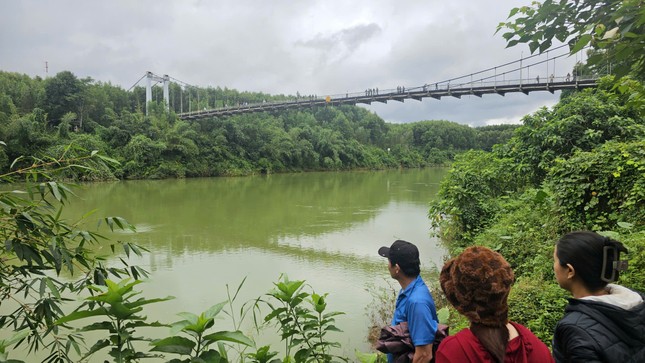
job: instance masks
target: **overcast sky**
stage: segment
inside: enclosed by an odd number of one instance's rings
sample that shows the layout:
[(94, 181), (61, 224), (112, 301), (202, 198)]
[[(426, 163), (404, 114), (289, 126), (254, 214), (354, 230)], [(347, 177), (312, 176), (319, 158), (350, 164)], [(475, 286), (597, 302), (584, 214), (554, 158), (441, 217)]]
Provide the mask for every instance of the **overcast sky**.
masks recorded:
[[(256, 91), (274, 94), (340, 94), (363, 91), (368, 88), (390, 89), (399, 86), (412, 87), (465, 75), (518, 59), (529, 54), (525, 45), (507, 49), (501, 34), (494, 35), (498, 23), (505, 20), (511, 8), (529, 4), (531, 0), (292, 0), (130, 1), (0, 0), (0, 70), (44, 77), (67, 69), (81, 78), (87, 77), (129, 88), (148, 71), (161, 75), (166, 74), (192, 85), (233, 88), (242, 91)], [(409, 122), (423, 120), (444, 119), (470, 125), (498, 124), (519, 121), (521, 117), (543, 106), (549, 107), (557, 102), (560, 93), (536, 92), (529, 94), (485, 95), (481, 98), (474, 97), (414, 100), (368, 106), (388, 122)], [(571, 68), (575, 60), (558, 61), (557, 69), (564, 73)], [(533, 74), (542, 73), (547, 77), (547, 69), (535, 69)]]

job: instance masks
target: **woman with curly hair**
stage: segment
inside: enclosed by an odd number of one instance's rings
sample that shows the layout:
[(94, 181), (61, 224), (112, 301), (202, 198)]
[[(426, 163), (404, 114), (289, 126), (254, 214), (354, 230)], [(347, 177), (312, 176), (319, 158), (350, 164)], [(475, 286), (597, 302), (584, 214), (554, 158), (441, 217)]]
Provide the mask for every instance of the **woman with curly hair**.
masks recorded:
[(530, 330), (519, 324), (508, 320), (508, 310), (507, 299), (514, 280), (514, 274), (509, 264), (500, 254), (485, 247), (474, 246), (466, 249), (458, 256), (445, 263), (440, 275), (440, 284), (450, 304), (470, 321), (470, 327), (444, 339), (439, 346), (436, 355), (436, 362), (456, 362), (534, 363), (554, 362), (547, 346), (534, 335)]

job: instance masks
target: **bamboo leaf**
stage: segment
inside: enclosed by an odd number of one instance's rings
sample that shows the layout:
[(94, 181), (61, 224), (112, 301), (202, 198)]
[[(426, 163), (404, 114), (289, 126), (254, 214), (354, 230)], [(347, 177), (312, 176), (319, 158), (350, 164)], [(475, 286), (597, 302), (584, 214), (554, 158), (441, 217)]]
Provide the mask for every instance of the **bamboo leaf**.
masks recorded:
[(71, 313), (72, 314), (67, 315), (56, 321), (56, 324), (59, 325), (69, 322), (90, 317), (108, 315), (108, 311), (103, 307), (93, 310), (76, 311)]
[(55, 286), (50, 278), (45, 278), (45, 280), (46, 284), (50, 291), (56, 298), (60, 299), (61, 297), (59, 290)]

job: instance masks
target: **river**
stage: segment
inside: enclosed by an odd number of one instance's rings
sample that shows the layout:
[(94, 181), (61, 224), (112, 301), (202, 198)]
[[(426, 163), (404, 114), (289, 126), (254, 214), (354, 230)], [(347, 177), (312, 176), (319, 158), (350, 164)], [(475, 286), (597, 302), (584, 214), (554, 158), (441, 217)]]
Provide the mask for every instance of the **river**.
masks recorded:
[[(128, 260), (150, 271), (150, 279), (138, 286), (146, 297), (175, 296), (173, 300), (147, 306), (145, 311), (149, 318), (169, 323), (180, 319), (175, 314), (186, 311), (198, 314), (227, 297), (227, 284), (232, 293), (246, 277), (236, 303), (238, 307), (245, 301), (259, 297), (270, 290), (281, 274), (286, 274), (292, 280), (305, 280), (316, 293), (328, 293), (328, 310), (346, 312), (337, 318), (337, 326), (344, 331), (331, 337), (343, 345), (342, 354), (353, 358), (354, 349), (365, 351), (369, 349), (366, 336), (370, 320), (366, 314), (375, 302), (368, 286), (385, 287), (390, 281), (386, 260), (377, 255), (377, 249), (398, 239), (410, 240), (419, 247), (423, 271), (429, 271), (442, 264), (446, 250), (432, 234), (427, 216), (428, 204), (435, 196), (446, 170), (440, 167), (416, 170), (305, 173), (253, 176), (247, 177), (99, 183), (81, 185), (65, 214), (71, 219), (97, 208), (92, 220), (104, 216), (122, 216), (137, 227), (137, 233), (106, 234), (111, 238), (138, 243), (150, 251), (142, 257)], [(217, 320), (214, 331), (232, 329), (232, 322), (226, 318)], [(276, 339), (272, 329), (258, 341)], [(110, 257), (109, 263), (118, 265), (118, 258)]]

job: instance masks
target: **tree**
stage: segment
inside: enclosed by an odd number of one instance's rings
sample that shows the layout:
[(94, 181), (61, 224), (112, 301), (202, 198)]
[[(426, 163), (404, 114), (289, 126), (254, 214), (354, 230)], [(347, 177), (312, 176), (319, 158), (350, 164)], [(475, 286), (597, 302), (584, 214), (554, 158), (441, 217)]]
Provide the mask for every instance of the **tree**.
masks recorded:
[(599, 65), (608, 61), (613, 64), (613, 73), (620, 77), (630, 74), (642, 81), (645, 77), (645, 14), (642, 0), (546, 0), (541, 3), (534, 1), (532, 5), (511, 9), (509, 17), (510, 21), (499, 23), (497, 30), (508, 29), (503, 35), (509, 47), (521, 43), (528, 43), (531, 52), (544, 52), (551, 47), (554, 39), (569, 44), (571, 55), (588, 45), (597, 50), (603, 50), (589, 58), (588, 62), (593, 65)]
[(85, 84), (72, 73), (68, 71), (64, 71), (59, 73), (54, 77), (46, 81), (45, 88), (45, 108), (48, 113), (48, 119), (52, 121), (59, 121), (67, 112), (78, 112), (82, 104), (82, 92)]
[[(69, 168), (83, 168), (114, 161), (95, 152), (88, 155), (69, 159), (64, 152), (60, 157), (43, 159), (29, 158), (28, 167), (12, 170), (0, 175), (1, 181), (12, 183), (16, 180), (25, 181), (15, 185), (16, 190), (0, 192), (0, 236), (4, 242), (1, 247), (0, 272), (0, 305), (3, 311), (0, 321), (0, 330), (21, 337), (15, 343), (28, 345), (31, 352), (49, 348), (52, 352), (45, 360), (53, 362), (70, 362), (69, 353), (80, 349), (78, 337), (73, 334), (64, 336), (55, 322), (64, 315), (63, 306), (71, 297), (83, 291), (91, 284), (104, 284), (108, 276), (147, 276), (146, 272), (135, 266), (116, 268), (107, 266), (89, 247), (104, 241), (105, 237), (93, 231), (82, 229), (90, 214), (74, 222), (69, 222), (62, 217), (62, 211), (72, 193), (68, 186), (56, 182), (52, 177)], [(120, 217), (108, 217), (102, 220), (112, 229), (135, 229)], [(108, 247), (114, 250), (121, 245), (126, 254), (134, 253), (141, 255), (138, 247), (129, 243), (114, 242)], [(0, 345), (1, 353), (5, 354), (6, 342)]]

